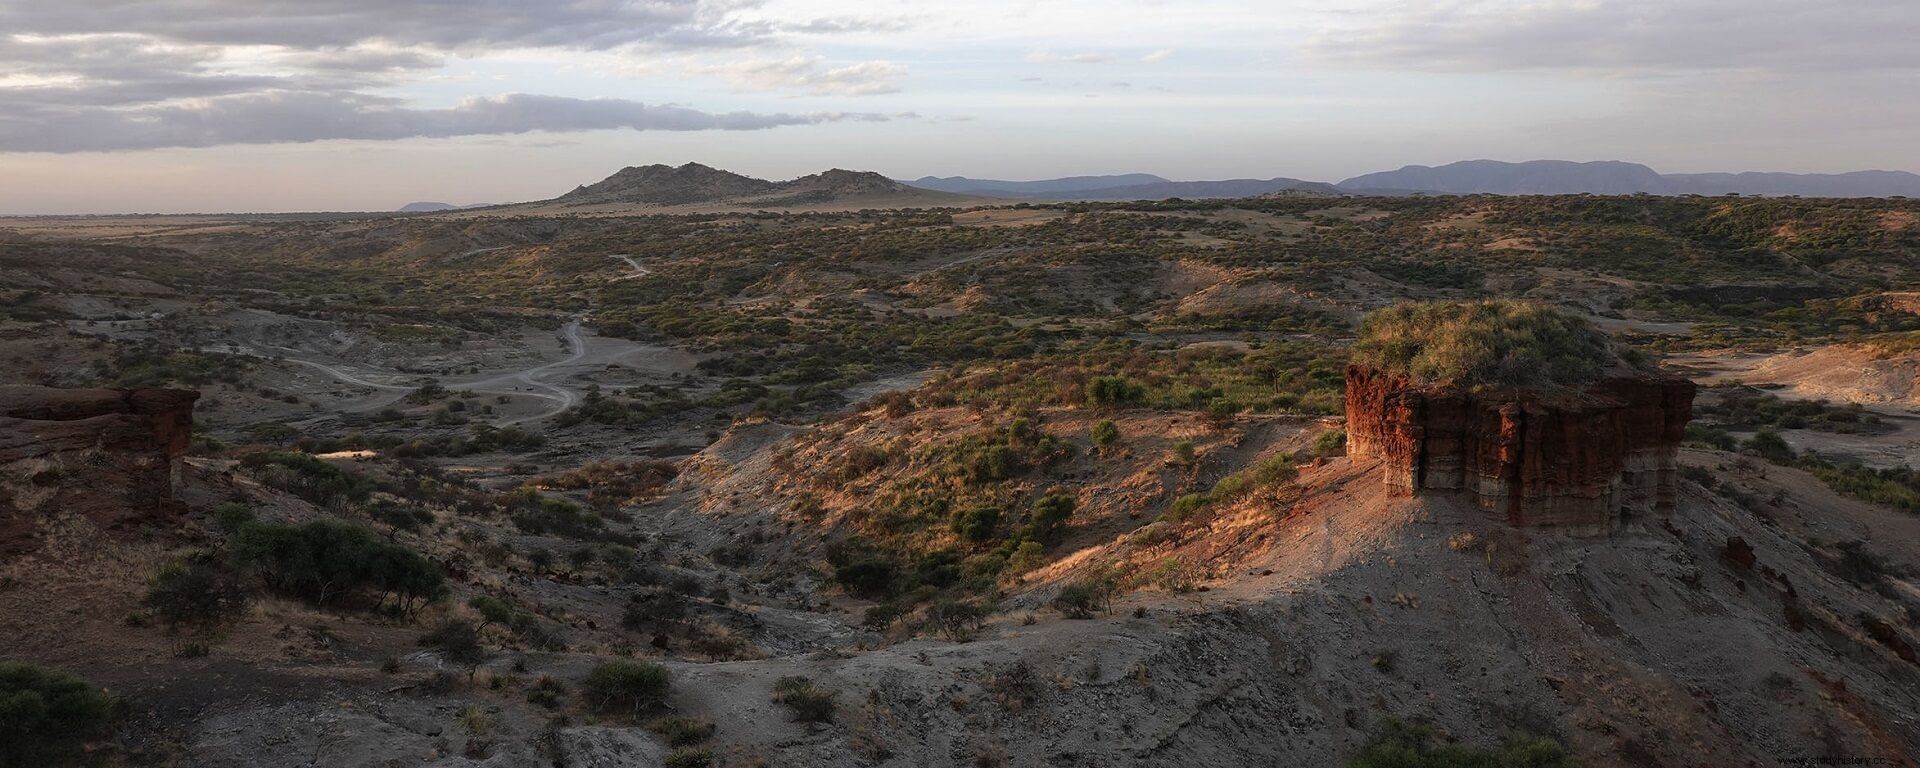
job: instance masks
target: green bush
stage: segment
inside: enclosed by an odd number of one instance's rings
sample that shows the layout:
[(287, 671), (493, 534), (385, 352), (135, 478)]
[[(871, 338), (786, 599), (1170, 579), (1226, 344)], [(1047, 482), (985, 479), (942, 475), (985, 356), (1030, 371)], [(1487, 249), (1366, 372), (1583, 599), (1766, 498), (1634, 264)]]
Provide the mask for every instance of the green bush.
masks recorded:
[(1050, 604), (1068, 618), (1081, 619), (1090, 619), (1097, 613), (1103, 613), (1110, 610), (1112, 598), (1117, 591), (1117, 585), (1112, 579), (1103, 577), (1088, 577), (1070, 583), (1062, 587)]
[(1090, 431), (1090, 439), (1096, 447), (1105, 448), (1117, 443), (1121, 439), (1121, 434), (1116, 424), (1111, 420), (1103, 419), (1093, 425)]
[(479, 613), (486, 622), (505, 626), (511, 624), (514, 614), (512, 607), (501, 599), (488, 595), (478, 595), (468, 600), (468, 605)]
[(210, 554), (197, 553), (162, 565), (150, 579), (144, 603), (172, 628), (187, 628), (202, 634), (211, 634), (221, 625), (243, 613), (252, 598), (244, 581), (224, 562)]
[(991, 540), (996, 533), (1001, 515), (999, 508), (989, 505), (979, 505), (954, 511), (951, 521), (952, 530), (966, 540), (974, 542), (983, 542)]
[(666, 668), (656, 663), (617, 659), (598, 664), (582, 683), (582, 696), (595, 710), (605, 713), (623, 713), (635, 716), (663, 701), (670, 689), (670, 675)]
[(414, 550), (386, 540), (367, 528), (335, 519), (319, 519), (293, 526), (262, 522), (246, 523), (235, 536), (232, 551), (236, 563), (257, 570), (271, 588), (325, 605), (342, 594), (365, 593), (378, 597), (376, 608), (397, 597), (401, 611), (409, 613), (419, 604), (437, 599), (446, 593), (445, 579), (439, 567)]
[(241, 466), (259, 473), (264, 483), (320, 506), (334, 508), (366, 502), (375, 488), (372, 481), (303, 452), (295, 451), (273, 451), (251, 454), (241, 459)]
[(1314, 445), (1314, 452), (1317, 456), (1330, 457), (1344, 455), (1346, 450), (1347, 434), (1345, 430), (1339, 429), (1333, 429), (1321, 433), (1316, 439)]
[(1516, 301), (1498, 300), (1460, 303), (1440, 302), (1403, 303), (1373, 312), (1363, 322), (1351, 356), (1355, 362), (1387, 374), (1405, 376), (1418, 383), (1554, 388), (1583, 386), (1596, 380), (1610, 364), (1623, 364), (1605, 335), (1582, 319), (1542, 305)]
[(1579, 768), (1579, 764), (1558, 742), (1542, 737), (1510, 739), (1497, 749), (1492, 750), (1442, 742), (1437, 731), (1427, 726), (1411, 726), (1394, 719), (1386, 719), (1365, 747), (1346, 762), (1347, 768)]
[(85, 744), (106, 735), (113, 707), (105, 694), (87, 682), (69, 674), (24, 663), (0, 662), (0, 766), (54, 766), (70, 764), (79, 759)]
[(1036, 502), (1027, 533), (1028, 537), (1047, 546), (1057, 545), (1063, 537), (1076, 506), (1076, 501), (1073, 495), (1063, 493), (1047, 494)]
[(1161, 517), (1169, 522), (1176, 523), (1183, 522), (1212, 501), (1209, 495), (1204, 493), (1189, 493), (1175, 499)]
[(1117, 406), (1136, 405), (1145, 399), (1146, 387), (1123, 376), (1102, 376), (1088, 382), (1085, 387), (1086, 402), (1093, 406)]

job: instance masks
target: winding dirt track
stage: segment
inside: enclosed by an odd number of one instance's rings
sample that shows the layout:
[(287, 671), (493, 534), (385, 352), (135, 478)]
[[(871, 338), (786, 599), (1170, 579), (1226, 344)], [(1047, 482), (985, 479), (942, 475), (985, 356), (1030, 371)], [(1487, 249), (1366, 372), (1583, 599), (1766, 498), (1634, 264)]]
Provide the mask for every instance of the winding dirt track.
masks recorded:
[[(553, 405), (538, 414), (495, 422), (495, 426), (509, 426), (553, 417), (574, 406), (580, 399), (580, 391), (543, 380), (547, 375), (580, 362), (587, 354), (587, 346), (581, 334), (582, 315), (571, 320), (562, 327), (561, 334), (568, 348), (568, 357), (518, 371), (475, 378), (442, 380), (440, 384), (447, 389), (471, 391), (480, 394), (534, 397), (548, 401)], [(283, 355), (280, 360), (310, 368), (351, 385), (387, 392), (405, 393), (414, 391), (420, 384), (382, 383), (326, 363)], [(626, 254), (615, 254), (610, 257), (621, 260), (633, 269), (632, 277), (649, 276), (653, 272)], [(353, 408), (353, 412), (365, 412), (387, 407), (398, 401), (402, 395)], [(303, 351), (275, 345), (267, 345), (281, 353), (299, 353)], [(233, 347), (230, 351), (267, 357), (245, 347)], [(379, 373), (382, 378), (406, 376), (402, 374)], [(499, 250), (503, 247), (481, 249), (470, 253)]]

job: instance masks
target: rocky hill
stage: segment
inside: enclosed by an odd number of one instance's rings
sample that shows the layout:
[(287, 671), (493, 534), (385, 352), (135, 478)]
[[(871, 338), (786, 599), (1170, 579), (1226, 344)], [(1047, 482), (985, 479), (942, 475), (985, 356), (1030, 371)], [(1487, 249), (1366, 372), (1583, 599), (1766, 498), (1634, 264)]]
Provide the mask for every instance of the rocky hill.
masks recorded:
[(729, 198), (769, 193), (780, 188), (779, 184), (717, 169), (697, 163), (689, 163), (676, 167), (659, 164), (624, 168), (600, 182), (582, 186), (555, 199), (568, 204), (633, 203), (672, 205), (707, 202)]
[(654, 165), (626, 168), (599, 182), (578, 188), (550, 202), (568, 207), (637, 205), (659, 207), (678, 207), (706, 205), (739, 208), (778, 208), (866, 202), (881, 207), (951, 204), (970, 198), (914, 188), (876, 173), (835, 169), (782, 182), (766, 181), (694, 163), (678, 166)]

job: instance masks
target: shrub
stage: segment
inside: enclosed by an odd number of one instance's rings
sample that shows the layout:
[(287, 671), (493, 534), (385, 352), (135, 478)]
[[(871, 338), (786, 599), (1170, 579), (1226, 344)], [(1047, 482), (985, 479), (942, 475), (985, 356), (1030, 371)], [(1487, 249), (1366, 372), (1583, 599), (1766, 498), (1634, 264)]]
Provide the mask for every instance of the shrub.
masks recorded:
[(663, 758), (663, 768), (708, 768), (713, 765), (714, 755), (711, 749), (703, 747), (685, 746), (674, 749)]
[(471, 677), (473, 669), (485, 660), (485, 650), (480, 643), (477, 629), (471, 622), (461, 619), (446, 619), (419, 638), (418, 645), (436, 650), (450, 663), (469, 668)]
[(1105, 448), (1115, 444), (1120, 440), (1121, 434), (1116, 424), (1111, 420), (1103, 419), (1093, 425), (1090, 431), (1090, 439), (1096, 447)]
[(672, 747), (685, 747), (702, 743), (711, 738), (716, 729), (715, 724), (710, 721), (680, 716), (675, 716), (653, 720), (646, 725), (647, 729), (660, 736)]
[(1605, 335), (1580, 318), (1541, 305), (1517, 301), (1497, 300), (1459, 303), (1441, 302), (1403, 303), (1373, 312), (1363, 322), (1352, 355), (1355, 362), (1387, 374), (1405, 376), (1418, 383), (1554, 388), (1583, 386), (1597, 379), (1610, 364), (1623, 364), (1622, 358), (1613, 351)]
[(214, 510), (214, 518), (216, 527), (223, 532), (230, 534), (237, 532), (245, 525), (255, 520), (255, 515), (251, 508), (244, 504), (236, 502), (228, 502), (218, 505)]
[(1193, 440), (1180, 440), (1173, 444), (1171, 451), (1171, 462), (1179, 465), (1186, 466), (1192, 465), (1196, 459), (1196, 449)]
[(1495, 751), (1442, 742), (1437, 732), (1428, 726), (1410, 726), (1390, 717), (1383, 722), (1369, 742), (1346, 763), (1347, 768), (1578, 768), (1579, 763), (1555, 741), (1542, 737), (1511, 739)]
[(1756, 433), (1743, 444), (1744, 449), (1772, 461), (1781, 463), (1793, 461), (1796, 452), (1775, 430), (1763, 429)]
[(1313, 450), (1316, 455), (1327, 457), (1345, 455), (1347, 436), (1345, 430), (1334, 429), (1323, 432), (1316, 438)]
[(583, 698), (596, 710), (602, 712), (620, 712), (634, 716), (662, 701), (670, 689), (670, 677), (667, 668), (655, 663), (620, 659), (615, 659), (600, 664), (593, 669), (582, 683)]
[(241, 459), (241, 466), (259, 472), (264, 483), (320, 506), (337, 509), (350, 504), (364, 503), (371, 495), (375, 487), (372, 481), (300, 451), (272, 451), (247, 455)]
[(1112, 579), (1104, 577), (1090, 577), (1081, 579), (1063, 586), (1051, 602), (1052, 606), (1068, 618), (1079, 619), (1090, 619), (1097, 613), (1110, 611), (1112, 599), (1117, 590), (1117, 586)]
[(45, 766), (64, 765), (79, 758), (84, 744), (106, 734), (112, 710), (111, 702), (98, 688), (70, 674), (23, 663), (0, 662), (0, 766)]
[(487, 623), (506, 625), (510, 624), (513, 618), (513, 609), (508, 603), (495, 597), (487, 595), (478, 595), (468, 600), (468, 606), (478, 612)]
[(1021, 542), (1005, 563), (1004, 570), (1013, 574), (1023, 573), (1039, 567), (1045, 564), (1047, 559), (1044, 546), (1037, 541), (1030, 540)]
[(836, 708), (835, 693), (821, 688), (809, 678), (802, 676), (781, 677), (774, 685), (772, 700), (791, 709), (796, 721), (814, 723), (832, 722)]
[(984, 542), (993, 538), (999, 523), (1001, 514), (999, 508), (989, 505), (980, 505), (954, 512), (951, 522), (952, 530), (966, 540), (976, 542)]
[(1190, 493), (1177, 498), (1162, 515), (1163, 519), (1175, 523), (1183, 522), (1196, 512), (1210, 503), (1211, 499), (1206, 493)]
[(1048, 546), (1058, 544), (1063, 537), (1076, 505), (1075, 497), (1069, 494), (1057, 493), (1044, 496), (1036, 502), (1028, 532), (1029, 537)]
[(209, 635), (222, 624), (244, 612), (252, 598), (244, 582), (231, 568), (211, 555), (200, 553), (165, 564), (151, 577), (144, 603), (172, 628), (186, 627)]
[(391, 597), (399, 598), (401, 611), (410, 613), (418, 603), (435, 600), (446, 593), (445, 579), (439, 567), (413, 549), (385, 540), (367, 528), (334, 519), (318, 519), (295, 526), (258, 522), (244, 525), (236, 536), (232, 552), (237, 563), (257, 569), (271, 588), (324, 604), (342, 594), (361, 591), (377, 594), (381, 606)]
[(1145, 387), (1123, 376), (1104, 376), (1088, 381), (1085, 387), (1086, 402), (1093, 406), (1120, 406), (1137, 404), (1144, 400), (1146, 393)]
[(972, 601), (943, 597), (929, 607), (926, 614), (927, 623), (949, 640), (963, 641), (973, 636), (983, 625), (990, 611), (986, 606)]

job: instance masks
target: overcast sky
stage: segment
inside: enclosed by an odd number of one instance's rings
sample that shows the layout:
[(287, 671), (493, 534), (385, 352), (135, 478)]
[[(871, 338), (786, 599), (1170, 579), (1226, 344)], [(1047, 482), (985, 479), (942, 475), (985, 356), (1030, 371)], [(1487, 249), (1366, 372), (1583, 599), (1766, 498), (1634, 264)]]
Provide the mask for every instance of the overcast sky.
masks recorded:
[(550, 197), (629, 165), (696, 161), (772, 179), (843, 166), (907, 178), (930, 174), (1022, 179), (1145, 171), (1179, 179), (1286, 176), (1333, 181), (1366, 172), (1465, 159), (1626, 159), (1671, 172), (1770, 170), (1813, 172), (1920, 167), (1920, 1), (1898, 0), (628, 0), (0, 0), (0, 213), (383, 210), (411, 201), (504, 202)]

